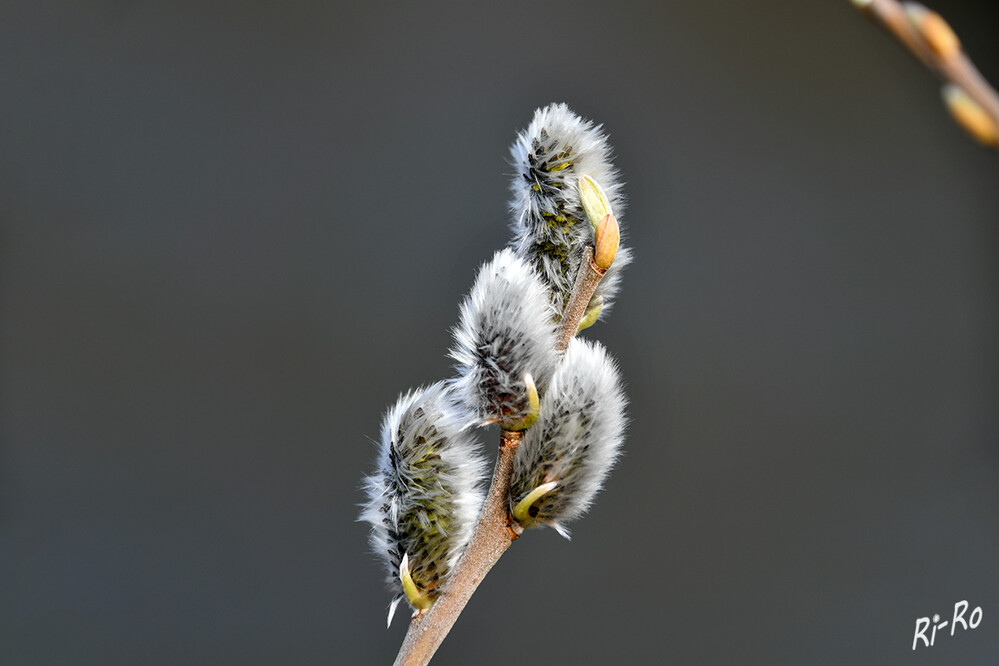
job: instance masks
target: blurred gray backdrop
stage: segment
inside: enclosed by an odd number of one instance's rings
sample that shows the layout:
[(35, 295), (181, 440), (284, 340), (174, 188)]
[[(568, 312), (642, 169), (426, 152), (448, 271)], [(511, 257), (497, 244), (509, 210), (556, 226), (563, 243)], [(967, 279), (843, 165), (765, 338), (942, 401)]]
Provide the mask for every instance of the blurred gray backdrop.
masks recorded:
[[(946, 117), (935, 80), (890, 37), (842, 1), (389, 3), (106, 0), (13, 0), (0, 10), (0, 664), (390, 664), (405, 631), (405, 617), (384, 629), (388, 593), (356, 517), (383, 410), (403, 390), (450, 375), (448, 330), (477, 267), (507, 241), (507, 148), (537, 106), (562, 100), (609, 131), (631, 203), (623, 220), (636, 255), (614, 316), (590, 330), (619, 357), (632, 402), (627, 452), (570, 543), (549, 530), (529, 533), (499, 562), (438, 654), (435, 664), (997, 664), (999, 649), (999, 157), (973, 144)], [(935, 1), (987, 76), (999, 82), (999, 22), (993, 2)], [(949, 614), (961, 599), (984, 609), (980, 627), (911, 651), (916, 617)]]

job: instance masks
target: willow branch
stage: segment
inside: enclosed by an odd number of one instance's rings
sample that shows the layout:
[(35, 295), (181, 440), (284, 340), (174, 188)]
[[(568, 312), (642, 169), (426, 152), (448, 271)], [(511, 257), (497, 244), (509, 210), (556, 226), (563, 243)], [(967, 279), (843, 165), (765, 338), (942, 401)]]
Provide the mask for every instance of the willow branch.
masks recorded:
[[(502, 430), (500, 446), (491, 484), (471, 538), (463, 554), (448, 577), (438, 598), (430, 608), (414, 617), (393, 666), (425, 666), (433, 657), (480, 583), (513, 541), (519, 537), (523, 529), (510, 513), (509, 491), (514, 455), (524, 432)], [(619, 242), (619, 231), (615, 216), (608, 214), (596, 228), (594, 246), (586, 246), (570, 299), (562, 318), (556, 349), (563, 352), (577, 330), (594, 291), (615, 258)]]
[(990, 85), (963, 51), (957, 36), (942, 17), (921, 5), (911, 2), (900, 3), (896, 0), (851, 0), (863, 13), (880, 23), (894, 35), (926, 66), (945, 82), (944, 99), (954, 119), (978, 141), (992, 148), (999, 148), (999, 93)]
[(593, 248), (588, 246), (585, 249), (569, 301), (563, 314), (562, 322), (556, 347), (557, 351), (565, 351), (570, 341), (576, 333), (580, 323), (584, 316), (594, 291), (606, 272), (598, 267), (593, 262)]

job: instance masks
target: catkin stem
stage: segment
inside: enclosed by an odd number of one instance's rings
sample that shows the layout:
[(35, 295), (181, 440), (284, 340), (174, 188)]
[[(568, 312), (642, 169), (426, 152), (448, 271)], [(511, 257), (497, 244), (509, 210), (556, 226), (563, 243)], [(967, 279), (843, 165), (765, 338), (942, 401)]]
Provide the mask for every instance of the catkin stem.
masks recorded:
[(594, 254), (592, 246), (587, 246), (584, 251), (570, 298), (562, 317), (561, 327), (559, 331), (559, 338), (556, 344), (556, 350), (562, 353), (566, 350), (570, 341), (575, 335), (595, 289), (606, 272), (592, 263)]
[(513, 458), (523, 433), (503, 430), (501, 434), (501, 442), (491, 485), (478, 519), (474, 533), (462, 556), (449, 576), (441, 594), (429, 610), (413, 619), (395, 662), (394, 666), (425, 666), (433, 656), (482, 580), (522, 530), (510, 515), (508, 495)]

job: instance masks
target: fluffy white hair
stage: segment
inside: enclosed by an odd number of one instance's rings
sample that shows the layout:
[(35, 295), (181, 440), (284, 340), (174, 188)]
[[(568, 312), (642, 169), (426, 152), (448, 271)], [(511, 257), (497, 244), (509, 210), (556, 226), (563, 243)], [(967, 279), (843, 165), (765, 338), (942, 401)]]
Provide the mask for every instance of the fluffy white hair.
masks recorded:
[(479, 452), (471, 416), (457, 401), (447, 383), (439, 382), (403, 395), (386, 413), (382, 423), (376, 472), (363, 480), (368, 498), (359, 519), (371, 523), (370, 544), (372, 549), (385, 565), (389, 587), (397, 594), (390, 609), (389, 622), (402, 595), (400, 567), (403, 556), (407, 555), (412, 578), (419, 587), (433, 596), (469, 541), (484, 497), (481, 485), (485, 472), (485, 463)]
[(539, 485), (557, 481), (553, 490), (543, 495), (530, 509), (531, 524), (547, 523), (567, 537), (564, 523), (580, 517), (589, 507), (619, 455), (625, 432), (627, 401), (616, 365), (600, 343), (573, 338), (542, 400), (539, 419), (526, 433), (515, 454), (511, 482), (511, 501), (515, 505)]
[[(552, 291), (552, 299), (559, 311), (564, 307), (579, 268), (582, 249), (593, 242), (592, 230), (581, 204), (577, 184), (580, 177), (589, 176), (601, 186), (620, 225), (624, 206), (624, 199), (617, 171), (611, 162), (611, 149), (602, 127), (575, 114), (564, 104), (552, 104), (537, 110), (528, 128), (519, 134), (511, 149), (512, 166), (516, 170), (511, 184), (512, 244), (518, 255), (526, 259), (537, 269)], [(619, 272), (631, 259), (630, 251), (622, 245), (613, 264), (591, 300), (591, 306), (602, 305), (602, 315), (609, 311), (619, 285)]]
[(556, 314), (544, 284), (532, 268), (509, 248), (498, 252), (480, 269), (470, 294), (461, 305), (459, 325), (453, 331), (455, 343), (449, 355), (455, 360), (459, 376), (455, 381), (456, 390), (483, 421), (495, 422), (501, 425), (522, 421), (528, 410), (525, 374), (531, 375), (539, 391), (543, 393), (558, 361), (555, 350), (556, 330), (553, 321)]

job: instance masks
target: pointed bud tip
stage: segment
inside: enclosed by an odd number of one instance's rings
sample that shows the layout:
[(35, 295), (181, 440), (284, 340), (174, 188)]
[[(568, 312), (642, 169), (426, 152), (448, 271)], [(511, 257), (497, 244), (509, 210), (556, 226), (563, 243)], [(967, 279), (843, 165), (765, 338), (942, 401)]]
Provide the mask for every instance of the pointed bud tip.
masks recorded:
[(428, 609), (433, 603), (433, 599), (428, 595), (426, 591), (420, 589), (412, 578), (408, 562), (408, 554), (404, 554), (402, 562), (400, 565), (400, 579), (404, 593), (411, 606), (415, 609), (421, 611)]
[(601, 220), (608, 214), (613, 213), (608, 199), (599, 184), (591, 176), (584, 175), (579, 178), (578, 187), (580, 202), (586, 214), (592, 229), (596, 229)]
[(597, 227), (595, 234), (595, 243), (593, 263), (598, 269), (607, 270), (612, 265), (617, 253), (620, 241), (620, 230), (616, 218), (613, 214), (606, 214)]
[(530, 515), (530, 508), (543, 496), (558, 486), (558, 481), (554, 481), (542, 484), (535, 488), (520, 501), (513, 510), (512, 514), (515, 520), (524, 527), (529, 527), (534, 525), (535, 521)]
[(526, 388), (526, 401), (527, 405), (526, 412), (520, 420), (509, 423), (501, 423), (502, 428), (509, 431), (522, 431), (527, 429), (534, 425), (538, 418), (540, 410), (540, 398), (533, 378), (530, 373), (525, 373), (524, 377), (524, 381)]

